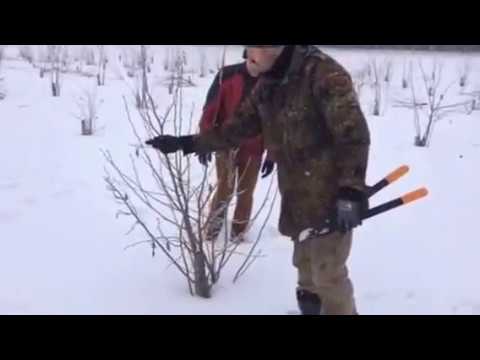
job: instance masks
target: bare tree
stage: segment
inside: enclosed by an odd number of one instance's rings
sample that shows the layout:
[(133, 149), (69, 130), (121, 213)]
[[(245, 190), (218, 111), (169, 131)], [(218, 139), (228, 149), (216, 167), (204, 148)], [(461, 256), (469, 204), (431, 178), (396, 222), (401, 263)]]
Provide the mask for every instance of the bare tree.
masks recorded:
[(163, 62), (163, 67), (164, 71), (169, 71), (171, 62), (171, 49), (170, 47), (166, 47)]
[(141, 54), (141, 46), (134, 46), (130, 47), (123, 48), (122, 62), (127, 71), (127, 76), (131, 78), (135, 78), (138, 72), (142, 70), (141, 63), (142, 65)]
[(82, 49), (82, 58), (87, 66), (95, 66), (96, 64), (95, 52), (93, 48), (90, 46), (83, 46)]
[(31, 64), (35, 63), (34, 62), (34, 55), (33, 50), (31, 45), (23, 45), (19, 47), (19, 54), (21, 58)]
[[(92, 50), (85, 46), (79, 47), (71, 47), (63, 45), (37, 45), (35, 48), (35, 52), (33, 55), (32, 67), (39, 69), (40, 78), (43, 78), (46, 74), (50, 73), (57, 92), (57, 85), (59, 90), (61, 85), (60, 74), (68, 73), (90, 78), (91, 77), (97, 77), (98, 72), (96, 68), (86, 65), (87, 62), (92, 62), (91, 58)], [(52, 84), (52, 93), (54, 87)], [(56, 83), (58, 78), (58, 84)]]
[(82, 94), (78, 98), (76, 102), (78, 109), (78, 114), (73, 115), (80, 120), (81, 128), (81, 135), (85, 136), (89, 136), (93, 135), (96, 131), (96, 121), (98, 118), (98, 114), (99, 108), (103, 101), (98, 99), (97, 92), (97, 87), (95, 86), (91, 88), (84, 90)]
[(366, 72), (370, 87), (373, 91), (373, 102), (371, 110), (372, 115), (377, 116), (382, 116), (385, 114), (389, 100), (389, 93), (391, 80), (394, 72), (394, 67), (391, 60), (387, 59), (379, 63), (376, 58), (369, 60), (369, 66)]
[[(217, 57), (216, 67), (217, 71), (220, 71), (223, 65), (222, 58), (220, 55), (219, 57)], [(211, 73), (213, 73), (216, 71), (212, 70), (211, 69)]]
[(199, 77), (202, 78), (203, 78), (207, 75), (208, 71), (208, 64), (207, 60), (206, 49), (203, 47), (199, 47), (199, 62), (200, 68)]
[(409, 60), (407, 65), (407, 60), (404, 60), (403, 64), (402, 81), (402, 87), (403, 89), (407, 89), (409, 85), (409, 79), (411, 78), (412, 70), (412, 62), (410, 61)]
[[(206, 230), (214, 219), (205, 216), (206, 210), (215, 189), (208, 181), (210, 171), (205, 168), (198, 169), (193, 166), (191, 158), (178, 154), (164, 155), (154, 150), (143, 146), (144, 137), (151, 137), (161, 134), (171, 133), (178, 136), (192, 130), (193, 109), (187, 119), (185, 112), (182, 86), (176, 86), (172, 95), (172, 102), (163, 115), (158, 114), (151, 94), (147, 92), (149, 104), (148, 108), (138, 110), (143, 125), (142, 129), (138, 129), (131, 117), (127, 101), (124, 97), (125, 110), (133, 132), (138, 142), (135, 146), (135, 156), (131, 155), (131, 174), (128, 174), (117, 165), (109, 151), (103, 151), (108, 165), (105, 180), (109, 189), (122, 207), (118, 214), (133, 218), (133, 225), (129, 232), (139, 228), (147, 239), (134, 244), (147, 243), (151, 246), (153, 255), (158, 249), (184, 277), (191, 294), (206, 298), (211, 297), (212, 286), (217, 283), (224, 268), (235, 255), (244, 257), (245, 262), (237, 272), (236, 280), (259, 255), (252, 250), (245, 255), (238, 251), (239, 243), (230, 241), (228, 236), (215, 242), (207, 242), (205, 236)], [(269, 201), (265, 200), (251, 221), (255, 221)], [(226, 222), (225, 231), (228, 232), (228, 222)], [(262, 228), (266, 225), (267, 217)]]
[(470, 75), (471, 71), (471, 66), (470, 62), (466, 59), (465, 59), (463, 64), (462, 65), (458, 70), (459, 74), (459, 85), (462, 89), (463, 88), (467, 85)]
[(418, 62), (420, 68), (425, 87), (426, 87), (429, 97), (433, 96), (435, 89), (439, 87), (441, 75), (443, 71), (443, 64), (438, 62), (434, 59), (433, 65), (430, 71), (430, 76), (424, 69), (421, 61)]
[(104, 86), (105, 84), (105, 80), (106, 68), (108, 61), (106, 54), (105, 47), (105, 45), (97, 45), (98, 55), (99, 60), (98, 63), (97, 84), (99, 86)]
[(164, 85), (168, 87), (169, 94), (172, 94), (175, 88), (182, 87), (193, 87), (197, 85), (192, 81), (192, 77), (185, 72), (186, 56), (184, 52), (177, 51), (172, 59), (172, 63), (169, 68), (169, 74), (163, 81)]
[(463, 91), (459, 94), (461, 95), (469, 97), (469, 104), (467, 107), (467, 113), (470, 114), (475, 111), (480, 110), (480, 90), (475, 90), (477, 91), (471, 91), (469, 92)]
[(362, 91), (364, 87), (364, 86), (368, 84), (369, 80), (370, 65), (368, 64), (362, 68), (358, 71), (352, 74), (353, 81), (355, 88), (355, 90), (358, 96), (361, 97)]
[(39, 70), (39, 78), (43, 78), (47, 69), (47, 57), (48, 59), (46, 46), (42, 45), (38, 45), (37, 48), (37, 64), (34, 64), (34, 67), (37, 67)]
[[(6, 91), (4, 88), (3, 82), (3, 78), (0, 77), (0, 100), (1, 100), (5, 99), (6, 95)], [(2, 70), (2, 65), (4, 57), (4, 51), (5, 47), (4, 45), (0, 45), (0, 75)]]
[(71, 55), (69, 46), (63, 45), (60, 49), (60, 71), (64, 73), (69, 72), (70, 70)]
[(135, 88), (135, 93), (136, 107), (139, 109), (143, 109), (148, 107), (148, 95), (149, 91), (148, 78), (149, 67), (148, 58), (148, 49), (146, 45), (140, 45), (140, 51), (138, 55), (138, 65), (140, 70), (137, 74)]
[(150, 71), (150, 66), (148, 62), (148, 49), (146, 45), (141, 45), (140, 54), (140, 63), (142, 78), (141, 87), (142, 85), (141, 94), (143, 106), (147, 106), (148, 104), (148, 99), (147, 101), (149, 90), (148, 79), (148, 75), (147, 75)]
[[(35, 55), (33, 66), (39, 70), (39, 74), (40, 78), (44, 78), (45, 74), (51, 73), (55, 67), (55, 61), (59, 61), (57, 62), (60, 63), (60, 56), (59, 45), (37, 45), (35, 49), (36, 49), (36, 57)], [(58, 63), (58, 68), (60, 72), (60, 66)]]
[(2, 66), (5, 54), (5, 45), (0, 45), (0, 71), (2, 70)]
[(373, 59), (370, 63), (370, 73), (372, 77), (372, 81), (371, 85), (374, 91), (374, 100), (372, 114), (375, 116), (381, 116), (381, 106), (383, 99), (382, 94), (383, 96), (382, 72), (382, 67), (378, 65), (377, 60)]
[[(60, 83), (61, 63), (61, 57), (63, 46), (61, 45), (47, 45), (47, 61), (49, 65), (49, 69), (50, 75), (52, 95), (56, 97), (60, 96), (60, 90), (61, 81)], [(42, 73), (40, 77), (43, 77)]]
[(388, 84), (391, 80), (393, 76), (393, 69), (394, 71), (393, 63), (391, 59), (386, 59), (384, 63), (384, 81)]
[(448, 93), (455, 81), (445, 86), (441, 86), (443, 67), (436, 62), (434, 63), (430, 74), (428, 75), (420, 61), (418, 65), (422, 76), (424, 93), (417, 90), (414, 79), (414, 71), (412, 71), (411, 84), (411, 98), (407, 100), (399, 100), (395, 103), (397, 107), (403, 107), (413, 111), (415, 132), (416, 132), (414, 142), (415, 146), (422, 147), (429, 147), (434, 129), (437, 122), (454, 113), (467, 112), (468, 106), (471, 102), (467, 101), (445, 104)]

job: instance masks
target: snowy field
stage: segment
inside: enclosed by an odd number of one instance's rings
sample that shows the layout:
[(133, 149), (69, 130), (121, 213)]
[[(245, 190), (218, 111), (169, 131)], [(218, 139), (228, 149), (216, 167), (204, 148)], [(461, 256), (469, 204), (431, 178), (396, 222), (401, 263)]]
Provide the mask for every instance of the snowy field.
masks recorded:
[[(295, 309), (296, 272), (292, 264), (292, 243), (277, 232), (278, 202), (258, 247), (263, 254), (237, 283), (232, 283), (235, 266), (226, 269), (209, 300), (191, 297), (182, 277), (159, 251), (154, 258), (149, 245), (127, 246), (144, 239), (138, 230), (127, 235), (131, 221), (115, 215), (119, 208), (105, 184), (105, 160), (100, 150), (109, 150), (121, 166), (128, 167), (136, 140), (132, 133), (123, 102), (123, 95), (128, 100), (131, 113), (136, 113), (132, 91), (135, 85), (118, 58), (127, 50), (119, 47), (109, 47), (105, 86), (96, 88), (99, 103), (98, 130), (93, 136), (80, 136), (77, 100), (84, 91), (95, 87), (96, 79), (72, 73), (62, 74), (61, 97), (52, 97), (49, 76), (40, 78), (38, 69), (19, 57), (15, 47), (5, 48), (0, 74), (0, 133), (0, 314), (223, 314), (284, 315)], [(435, 63), (443, 63), (442, 84), (453, 84), (444, 100), (447, 105), (473, 99), (465, 94), (480, 91), (480, 57), (475, 55), (337, 50), (325, 48), (325, 52), (332, 55), (357, 77), (371, 58), (383, 65), (388, 58), (392, 63), (392, 75), (387, 89), (382, 90), (382, 110), (380, 116), (372, 116), (373, 91), (367, 84), (358, 92), (372, 132), (372, 142), (368, 181), (372, 184), (399, 165), (408, 164), (412, 171), (404, 178), (372, 199), (373, 206), (424, 186), (429, 187), (429, 198), (370, 220), (356, 232), (349, 265), (356, 292), (357, 305), (361, 314), (480, 314), (480, 284), (475, 279), (480, 270), (480, 249), (476, 222), (480, 211), (478, 179), (480, 144), (480, 112), (477, 108), (450, 114), (436, 123), (429, 147), (414, 147), (415, 130), (412, 110), (394, 106), (397, 100), (410, 98), (411, 90), (402, 88), (402, 69), (405, 59), (422, 62), (427, 71)], [(221, 60), (222, 47), (183, 47), (193, 70), (191, 77), (196, 86), (185, 88), (184, 99), (197, 122), (206, 94)], [(170, 94), (162, 82), (167, 47), (155, 46), (150, 49), (155, 59), (149, 81), (160, 108), (169, 105)], [(227, 47), (227, 64), (241, 61), (241, 48)], [(467, 84), (461, 89), (458, 79), (466, 61), (470, 67)], [(256, 196), (261, 199), (270, 181), (259, 181)], [(203, 56), (206, 76), (198, 77)], [(423, 91), (421, 79), (415, 78), (419, 92)], [(260, 223), (253, 226), (251, 237), (259, 231)]]

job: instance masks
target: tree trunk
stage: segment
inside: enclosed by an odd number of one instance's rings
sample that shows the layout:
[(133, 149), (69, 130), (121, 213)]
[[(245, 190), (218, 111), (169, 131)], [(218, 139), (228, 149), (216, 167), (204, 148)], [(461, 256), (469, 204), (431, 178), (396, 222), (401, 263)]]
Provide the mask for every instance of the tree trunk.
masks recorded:
[(195, 293), (196, 295), (207, 299), (211, 297), (211, 288), (212, 286), (209, 280), (207, 273), (207, 266), (205, 256), (199, 240), (195, 235), (193, 231), (192, 225), (188, 218), (183, 221), (185, 221), (185, 228), (189, 242), (191, 255), (193, 257), (194, 287)]
[(105, 62), (102, 68), (101, 81), (101, 86), (105, 86), (106, 69), (106, 64)]
[(197, 295), (203, 298), (211, 298), (211, 286), (209, 283), (207, 275), (204, 255), (201, 251), (194, 253), (194, 276), (195, 282), (194, 286), (196, 295)]
[(381, 100), (381, 92), (380, 85), (381, 84), (377, 83), (375, 85), (375, 95), (374, 106), (373, 115), (376, 116), (380, 116)]
[(92, 122), (89, 118), (89, 120), (85, 120), (85, 119), (81, 121), (81, 132), (83, 136), (91, 136), (93, 133), (93, 129)]
[(55, 85), (57, 97), (61, 96), (60, 95), (60, 70), (57, 68), (55, 72)]
[(58, 95), (57, 90), (56, 83), (52, 82), (51, 84), (52, 94), (53, 97), (57, 97)]
[(106, 68), (108, 60), (105, 59), (103, 64), (102, 81), (102, 86), (106, 85), (105, 84), (106, 72)]
[(421, 138), (420, 136), (416, 136), (415, 138), (414, 145), (418, 147), (425, 147), (426, 145), (426, 143), (425, 138)]

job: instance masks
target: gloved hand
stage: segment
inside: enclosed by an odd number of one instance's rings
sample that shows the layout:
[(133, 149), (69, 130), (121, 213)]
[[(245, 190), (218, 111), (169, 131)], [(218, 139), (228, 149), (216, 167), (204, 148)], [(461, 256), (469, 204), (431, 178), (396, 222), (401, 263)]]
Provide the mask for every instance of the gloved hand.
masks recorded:
[(267, 177), (273, 172), (275, 165), (275, 164), (273, 161), (269, 160), (265, 160), (265, 162), (264, 162), (261, 170), (262, 174), (262, 179)]
[(212, 155), (211, 153), (207, 153), (205, 154), (200, 154), (198, 155), (198, 159), (201, 165), (206, 166), (212, 161)]
[(151, 146), (165, 154), (174, 153), (182, 149), (185, 155), (195, 152), (193, 150), (193, 136), (188, 136), (178, 137), (167, 135), (162, 135), (150, 140), (146, 141), (146, 144)]
[(338, 197), (336, 204), (336, 222), (337, 230), (343, 233), (346, 233), (361, 225), (362, 225), (362, 217), (368, 209), (368, 200), (366, 195), (361, 191), (351, 188), (341, 188)]

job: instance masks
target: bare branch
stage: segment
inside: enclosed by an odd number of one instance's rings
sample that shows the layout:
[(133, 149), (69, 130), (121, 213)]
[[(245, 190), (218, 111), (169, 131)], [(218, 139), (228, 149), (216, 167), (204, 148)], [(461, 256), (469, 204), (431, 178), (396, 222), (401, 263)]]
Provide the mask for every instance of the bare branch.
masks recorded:
[(138, 223), (148, 235), (152, 241), (156, 243), (164, 253), (174, 264), (181, 273), (190, 280), (190, 276), (170, 254), (159, 241), (157, 241), (156, 237), (151, 233), (149, 229), (145, 224), (140, 218), (138, 214), (133, 205), (129, 202), (128, 197), (122, 196), (120, 191), (110, 179), (106, 178), (105, 180), (108, 184), (114, 193), (118, 196), (123, 199), (123, 204), (127, 207), (129, 211)]
[(235, 282), (238, 280), (241, 275), (245, 273), (245, 272), (251, 264), (248, 264), (249, 260), (258, 244), (260, 240), (264, 230), (267, 224), (273, 210), (278, 193), (278, 191), (276, 191), (273, 199), (270, 206), (269, 211), (263, 223), (259, 233), (255, 242), (245, 260), (239, 268), (236, 273), (233, 280)]

